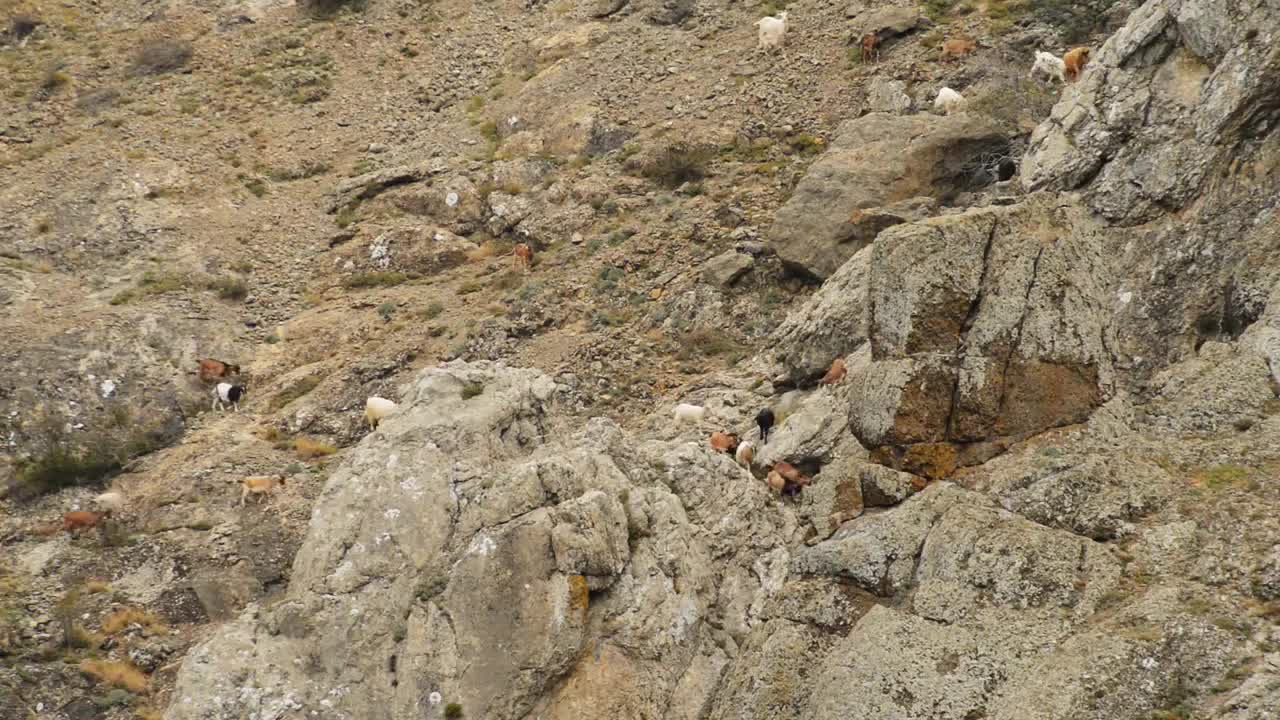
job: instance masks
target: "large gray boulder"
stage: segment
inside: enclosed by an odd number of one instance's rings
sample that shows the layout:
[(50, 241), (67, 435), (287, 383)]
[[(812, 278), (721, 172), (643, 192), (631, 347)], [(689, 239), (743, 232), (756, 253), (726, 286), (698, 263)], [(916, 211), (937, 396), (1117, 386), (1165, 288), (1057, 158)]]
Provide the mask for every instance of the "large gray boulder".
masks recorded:
[[(1109, 397), (1114, 379), (1107, 315), (1102, 312), (1110, 282), (1105, 238), (1084, 212), (1070, 204), (1060, 205), (1053, 196), (1039, 195), (1010, 208), (983, 209), (891, 228), (874, 244), (868, 294), (872, 309), (869, 329), (870, 363), (852, 373), (851, 429), (866, 447), (890, 446), (907, 471), (943, 477), (965, 458), (947, 458), (947, 445), (1017, 439), (1053, 427), (1080, 422)], [(924, 455), (912, 461), (910, 446)]]
[(931, 208), (929, 199), (946, 200), (973, 186), (975, 161), (987, 153), (1007, 150), (1008, 140), (993, 123), (978, 115), (965, 113), (946, 117), (924, 114), (907, 116), (888, 113), (873, 113), (843, 123), (826, 153), (812, 165), (788, 202), (778, 211), (767, 235), (783, 262), (797, 272), (823, 279), (833, 274), (842, 263), (872, 241), (878, 233), (891, 225), (924, 217)]

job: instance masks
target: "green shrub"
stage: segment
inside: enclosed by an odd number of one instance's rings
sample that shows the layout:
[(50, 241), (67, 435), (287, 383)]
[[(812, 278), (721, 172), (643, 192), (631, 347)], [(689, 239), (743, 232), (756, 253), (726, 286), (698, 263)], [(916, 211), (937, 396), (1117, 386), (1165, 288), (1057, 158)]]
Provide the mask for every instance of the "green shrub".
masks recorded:
[(248, 289), (247, 284), (243, 279), (236, 277), (223, 277), (210, 280), (207, 285), (209, 289), (215, 291), (219, 298), (229, 300), (242, 300), (248, 295)]
[(143, 41), (135, 54), (133, 69), (136, 74), (161, 74), (179, 69), (187, 64), (193, 55), (193, 46), (189, 41), (157, 38)]
[(267, 176), (272, 180), (278, 182), (294, 181), (309, 178), (329, 172), (331, 167), (328, 163), (312, 160), (304, 160), (299, 164), (295, 166), (271, 169), (267, 171)]
[(450, 703), (445, 706), (444, 713), (444, 717), (448, 720), (457, 720), (463, 717), (463, 710), (461, 705), (457, 703)]
[(362, 12), (367, 6), (366, 0), (299, 0), (297, 6), (302, 13), (313, 17), (322, 18), (330, 17), (343, 11), (356, 12)]
[(439, 316), (445, 309), (443, 304), (437, 301), (432, 301), (424, 310), (419, 313), (419, 318), (426, 320), (430, 320)]
[(87, 433), (82, 437), (70, 435), (65, 429), (66, 419), (50, 416), (41, 422), (33, 442), (39, 449), (32, 457), (19, 461), (17, 467), (18, 495), (31, 497), (75, 486), (99, 486), (119, 471), (128, 460), (155, 450), (162, 444), (148, 432), (133, 424), (121, 433), (100, 432)]
[(484, 385), (481, 383), (468, 383), (462, 388), (461, 393), (462, 399), (467, 400), (482, 394), (484, 390)]
[(251, 178), (245, 180), (244, 185), (246, 189), (256, 197), (261, 198), (267, 193), (267, 188), (265, 182), (259, 178)]
[(343, 286), (352, 289), (395, 286), (403, 283), (410, 278), (403, 273), (387, 271), (375, 271), (356, 274), (343, 280)]
[(707, 166), (714, 152), (711, 148), (681, 142), (668, 147), (658, 153), (642, 166), (642, 175), (672, 189), (684, 183), (703, 179), (707, 174)]
[(395, 305), (391, 303), (383, 303), (377, 307), (376, 311), (383, 320), (385, 322), (389, 322), (396, 309)]

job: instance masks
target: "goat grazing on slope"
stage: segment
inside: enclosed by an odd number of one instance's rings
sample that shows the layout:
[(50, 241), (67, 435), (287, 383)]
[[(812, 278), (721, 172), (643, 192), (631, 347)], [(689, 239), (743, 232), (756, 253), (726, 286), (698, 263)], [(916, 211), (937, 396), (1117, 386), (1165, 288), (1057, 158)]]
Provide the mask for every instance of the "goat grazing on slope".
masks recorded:
[(689, 422), (696, 423), (702, 422), (706, 415), (706, 407), (686, 403), (682, 403), (675, 406), (674, 415), (676, 421), (687, 423)]
[(513, 264), (527, 274), (531, 271), (533, 256), (532, 248), (527, 243), (518, 243), (513, 250)]
[(779, 48), (783, 45), (787, 26), (787, 11), (782, 11), (777, 17), (767, 16), (759, 20), (755, 23), (759, 29), (758, 34), (758, 49), (773, 50)]
[(940, 110), (949, 116), (957, 112), (963, 111), (967, 106), (967, 101), (960, 93), (948, 87), (942, 87), (935, 100), (934, 105), (935, 110)]
[(264, 502), (276, 486), (286, 486), (286, 476), (282, 474), (270, 476), (247, 476), (242, 479), (242, 490), (240, 502), (241, 507), (245, 505), (247, 497), (251, 495), (259, 495)]
[(239, 403), (246, 393), (246, 388), (242, 385), (235, 385), (223, 382), (215, 386), (213, 393), (214, 399), (212, 409), (217, 410), (223, 409), (226, 406), (231, 406), (236, 413), (239, 409)]
[(218, 380), (235, 376), (240, 374), (241, 370), (239, 366), (210, 358), (199, 359), (197, 374), (200, 381), (207, 384)]

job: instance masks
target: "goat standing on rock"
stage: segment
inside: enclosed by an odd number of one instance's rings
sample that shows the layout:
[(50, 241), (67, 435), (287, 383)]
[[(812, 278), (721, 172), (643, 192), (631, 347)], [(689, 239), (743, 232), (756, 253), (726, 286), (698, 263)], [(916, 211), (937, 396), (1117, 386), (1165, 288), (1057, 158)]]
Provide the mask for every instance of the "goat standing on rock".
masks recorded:
[(1069, 51), (1064, 55), (1063, 60), (1065, 77), (1067, 82), (1074, 82), (1078, 80), (1089, 60), (1090, 49), (1086, 47), (1078, 47)]
[(1033, 78), (1039, 73), (1051, 78), (1057, 78), (1059, 82), (1066, 84), (1065, 69), (1065, 64), (1062, 59), (1048, 52), (1042, 51), (1036, 51), (1033, 65), (1029, 74), (1029, 78)]
[(374, 396), (367, 399), (364, 418), (372, 431), (376, 429), (381, 420), (395, 412), (398, 406), (394, 402), (384, 398)]
[(775, 415), (771, 408), (765, 408), (758, 413), (756, 417), (756, 422), (760, 430), (760, 440), (762, 444), (767, 443), (769, 433), (775, 422)]

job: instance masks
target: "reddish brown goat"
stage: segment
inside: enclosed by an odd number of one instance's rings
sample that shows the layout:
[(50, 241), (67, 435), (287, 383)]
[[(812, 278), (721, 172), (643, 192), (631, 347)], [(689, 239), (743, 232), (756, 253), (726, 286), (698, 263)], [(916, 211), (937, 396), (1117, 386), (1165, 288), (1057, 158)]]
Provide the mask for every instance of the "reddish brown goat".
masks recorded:
[(837, 358), (832, 364), (828, 371), (820, 381), (819, 385), (833, 385), (838, 383), (843, 380), (847, 373), (846, 361), (842, 358)]
[(218, 380), (240, 374), (241, 370), (239, 366), (210, 358), (199, 359), (199, 368), (197, 372), (199, 378), (201, 382), (208, 383), (216, 382)]
[(108, 513), (98, 513), (87, 511), (72, 511), (63, 515), (63, 530), (73, 534), (80, 529), (98, 526), (106, 517)]
[(710, 445), (715, 451), (725, 453), (733, 453), (736, 449), (738, 445), (738, 439), (735, 435), (717, 431), (711, 434), (710, 439)]
[(1090, 49), (1086, 47), (1077, 47), (1067, 52), (1063, 57), (1065, 78), (1067, 82), (1075, 82), (1079, 77), (1089, 60)]
[(520, 268), (526, 273), (531, 271), (533, 256), (532, 248), (527, 243), (521, 243), (516, 245), (513, 251), (513, 261), (516, 267)]
[(953, 38), (945, 41), (942, 47), (941, 60), (945, 60), (949, 57), (959, 58), (971, 53), (977, 48), (976, 42), (968, 38)]
[(880, 38), (876, 32), (866, 33), (860, 40), (861, 54), (861, 58), (863, 62), (874, 62), (878, 60), (879, 54)]

